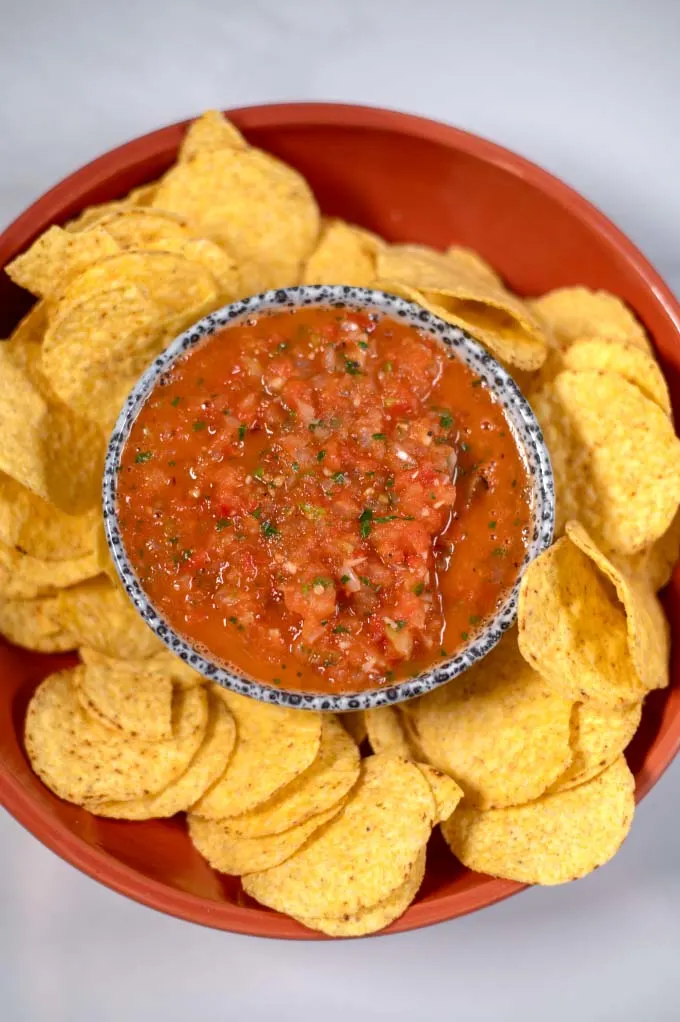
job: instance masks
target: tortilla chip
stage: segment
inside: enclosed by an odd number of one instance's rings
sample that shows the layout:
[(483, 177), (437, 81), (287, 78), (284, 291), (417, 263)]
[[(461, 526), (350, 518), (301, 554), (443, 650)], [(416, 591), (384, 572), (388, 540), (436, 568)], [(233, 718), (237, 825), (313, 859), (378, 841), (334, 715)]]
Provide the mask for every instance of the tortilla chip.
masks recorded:
[(190, 238), (191, 234), (186, 221), (175, 214), (165, 211), (127, 205), (122, 208), (115, 209), (104, 215), (95, 223), (98, 228), (103, 228), (114, 238), (120, 249), (136, 251), (158, 248), (162, 250), (164, 243), (180, 242)]
[(321, 739), (321, 716), (316, 713), (298, 711), (260, 702), (216, 687), (215, 691), (225, 700), (236, 721), (237, 739), (233, 756), (223, 776), (193, 805), (193, 812), (210, 819), (224, 819), (241, 815), (264, 803), (309, 767), (318, 753)]
[(384, 244), (378, 237), (367, 231), (338, 219), (326, 219), (323, 224), (320, 237), (314, 250), (309, 257), (303, 269), (302, 284), (337, 284), (364, 287), (369, 287), (376, 280), (376, 254)]
[(160, 741), (172, 738), (172, 719), (173, 687), (171, 678), (162, 676), (157, 672), (144, 670), (143, 662), (116, 661), (109, 659), (103, 663), (91, 663), (78, 673), (76, 681), (77, 696), (84, 708), (106, 726), (145, 741)]
[(669, 683), (669, 667), (670, 645), (669, 627), (662, 608), (651, 586), (644, 580), (628, 574), (615, 566), (595, 544), (579, 522), (568, 522), (566, 528), (567, 537), (590, 559), (613, 586), (626, 614), (629, 650), (637, 674), (646, 690), (666, 687)]
[(427, 780), (432, 790), (435, 802), (435, 823), (442, 823), (451, 816), (464, 794), (462, 790), (450, 776), (425, 763), (417, 763), (418, 768)]
[[(176, 687), (189, 688), (202, 684), (205, 679), (185, 662), (167, 650), (163, 649), (153, 655), (144, 659), (138, 659), (126, 658), (125, 663), (133, 670), (143, 671), (147, 673), (154, 672), (159, 678), (169, 678)], [(114, 669), (121, 661), (117, 658), (111, 657), (87, 646), (82, 646), (79, 650), (80, 657), (86, 666), (92, 666), (102, 669)]]
[(244, 815), (231, 817), (227, 822), (230, 832), (234, 835), (250, 838), (282, 833), (336, 806), (358, 780), (360, 759), (358, 750), (353, 740), (333, 715), (324, 714), (321, 721), (321, 740), (317, 756), (306, 770), (280, 790), (270, 799)]
[(95, 534), (99, 517), (98, 510), (94, 509), (80, 516), (67, 515), (7, 475), (0, 474), (0, 543), (16, 548), (18, 552), (47, 561), (61, 561), (83, 557), (95, 551)]
[(319, 231), (319, 212), (311, 191), (304, 178), (291, 168), (260, 150), (227, 148), (197, 152), (190, 161), (181, 162), (171, 169), (160, 184), (153, 206), (185, 215), (201, 234), (224, 246), (235, 257), (240, 269), (243, 293), (248, 294), (296, 283), (299, 279), (301, 265), (313, 248)]
[(173, 712), (173, 737), (170, 741), (149, 743), (136, 740), (105, 727), (82, 709), (76, 694), (78, 676), (85, 668), (73, 668), (50, 676), (41, 683), (29, 704), (25, 726), (25, 745), (32, 767), (48, 787), (59, 796), (80, 805), (99, 800), (124, 800), (160, 792), (185, 771), (202, 741), (207, 721), (207, 705), (205, 692), (199, 688), (178, 693)]
[(0, 543), (0, 590), (6, 599), (32, 599), (37, 597), (53, 595), (62, 589), (96, 576), (99, 571), (98, 560), (94, 552), (85, 555), (81, 557), (57, 561), (36, 558)]
[(571, 700), (552, 690), (521, 656), (514, 629), (482, 660), (475, 664), (458, 679), (429, 693), (406, 707), (406, 716), (410, 720), (426, 762), (454, 778), (463, 790), (467, 803), (482, 808), (496, 808), (525, 803), (541, 795), (563, 772), (571, 761), (570, 734)]
[(404, 913), (416, 896), (424, 878), (426, 857), (424, 848), (417, 858), (405, 881), (385, 899), (375, 905), (361, 909), (354, 914), (346, 913), (339, 917), (298, 917), (298, 921), (310, 928), (335, 937), (356, 937), (378, 932), (392, 923)]
[(0, 599), (0, 632), (10, 643), (36, 652), (53, 653), (74, 649), (78, 643), (77, 637), (64, 626), (59, 616), (57, 598), (53, 596), (29, 600), (16, 600)]
[(131, 820), (140, 820), (170, 817), (189, 808), (224, 771), (232, 754), (236, 733), (233, 718), (222, 700), (208, 693), (209, 716), (203, 740), (185, 772), (158, 793), (121, 802), (101, 801), (90, 805), (91, 810), (98, 815)]
[(247, 143), (239, 131), (220, 111), (210, 110), (204, 113), (197, 119), (190, 124), (180, 147), (178, 157), (178, 162), (188, 162), (199, 153), (206, 152), (212, 152), (222, 149), (247, 149)]
[(465, 246), (451, 245), (446, 251), (446, 255), (451, 257), (455, 266), (467, 267), (469, 271), (477, 276), (486, 280), (488, 284), (497, 287), (504, 287), (502, 279), (490, 263), (485, 260), (478, 252)]
[(563, 368), (577, 371), (588, 370), (617, 373), (637, 387), (645, 397), (657, 404), (667, 416), (672, 416), (672, 410), (668, 387), (660, 368), (652, 356), (645, 350), (629, 341), (612, 340), (612, 338), (576, 339), (562, 355)]
[(555, 885), (582, 877), (611, 859), (627, 836), (634, 813), (634, 779), (622, 755), (605, 771), (586, 783), (568, 791), (546, 796), (529, 804), (511, 808), (481, 811), (465, 806), (459, 808), (442, 827), (443, 834), (452, 851), (468, 869), (523, 883)]
[(551, 456), (556, 488), (558, 535), (569, 518), (579, 520), (607, 549), (624, 554), (635, 554), (653, 542), (668, 529), (680, 502), (680, 443), (668, 418), (657, 405), (645, 398), (636, 386), (614, 373), (564, 371), (550, 384), (531, 397), (532, 405), (540, 424)]
[(42, 368), (58, 396), (76, 413), (96, 423), (108, 431), (115, 421), (129, 391), (143, 371), (163, 349), (168, 339), (162, 312), (137, 286), (129, 286), (94, 293), (80, 302), (69, 306), (47, 331), (42, 354)]
[(411, 745), (402, 725), (402, 719), (398, 708), (393, 706), (383, 706), (364, 711), (364, 715), (369, 742), (374, 753), (387, 753), (402, 756), (407, 759), (414, 760), (418, 758)]
[(70, 514), (82, 514), (99, 503), (105, 443), (104, 434), (63, 405), (50, 405), (27, 376), (14, 362), (6, 350), (0, 346), (0, 374), (3, 380), (0, 397), (0, 471), (5, 473), (43, 499)]
[(528, 565), (521, 582), (518, 611), (519, 647), (524, 657), (559, 694), (574, 701), (594, 700), (604, 705), (616, 707), (641, 701), (647, 689), (638, 675), (629, 647), (629, 626), (624, 609), (614, 587), (589, 557), (568, 537), (564, 537)]
[(488, 271), (478, 269), (470, 260), (469, 254), (450, 249), (446, 255), (424, 246), (412, 245), (392, 245), (378, 252), (378, 286), (418, 302), (443, 319), (467, 331), (506, 364), (530, 370), (539, 368), (547, 356), (547, 345), (539, 322), (525, 303), (489, 277)]
[(345, 800), (343, 799), (324, 812), (310, 818), (281, 833), (254, 837), (244, 837), (233, 832), (229, 825), (231, 821), (214, 821), (192, 814), (188, 816), (189, 835), (195, 846), (213, 868), (221, 872), (236, 875), (241, 875), (270, 869), (284, 862), (297, 852), (313, 834), (340, 812)]
[(570, 344), (580, 338), (603, 338), (630, 343), (651, 354), (651, 347), (644, 329), (621, 299), (603, 290), (593, 291), (585, 287), (577, 286), (556, 289), (530, 302), (531, 308), (545, 323), (561, 347), (568, 348)]
[(96, 578), (61, 591), (56, 598), (56, 611), (62, 628), (76, 639), (70, 647), (89, 646), (111, 657), (123, 660), (145, 659), (164, 649), (163, 645), (140, 616), (121, 588), (112, 584), (108, 578), (101, 575)]
[(50, 228), (34, 242), (31, 248), (5, 267), (8, 276), (17, 284), (39, 297), (50, 296), (68, 281), (90, 266), (119, 252), (119, 246), (111, 235), (103, 229), (94, 228), (86, 233), (72, 233), (55, 226)]
[(567, 790), (585, 782), (596, 776), (618, 759), (632, 739), (639, 725), (642, 711), (642, 702), (618, 707), (605, 707), (589, 701), (584, 703), (575, 704), (572, 716), (572, 731), (571, 742), (573, 757), (571, 764), (550, 789), (550, 793)]
[(157, 247), (165, 251), (175, 252), (203, 266), (213, 277), (217, 283), (221, 303), (230, 303), (245, 295), (241, 281), (240, 269), (232, 256), (228, 254), (225, 248), (207, 239), (188, 238), (183, 240), (177, 239), (160, 243)]
[(669, 582), (680, 557), (680, 509), (665, 533), (651, 546), (637, 554), (630, 557), (612, 554), (612, 561), (630, 574), (636, 575), (646, 581), (653, 591), (657, 592), (665, 587)]
[(434, 820), (434, 800), (430, 786), (416, 766), (398, 757), (373, 756), (363, 760), (360, 780), (341, 812), (286, 862), (269, 870), (246, 875), (242, 881), (244, 890), (262, 904), (297, 918), (335, 917), (356, 913), (387, 898), (406, 881), (429, 837)]

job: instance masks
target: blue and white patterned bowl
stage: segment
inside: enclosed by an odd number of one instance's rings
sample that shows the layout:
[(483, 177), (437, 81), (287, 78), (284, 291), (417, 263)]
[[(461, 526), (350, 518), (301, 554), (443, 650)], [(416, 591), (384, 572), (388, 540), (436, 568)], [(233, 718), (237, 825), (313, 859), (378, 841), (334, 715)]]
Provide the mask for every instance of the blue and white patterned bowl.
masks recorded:
[[(103, 511), (108, 547), (124, 588), (143, 619), (169, 649), (210, 680), (241, 694), (268, 702), (303, 709), (341, 712), (394, 704), (419, 696), (455, 678), (490, 651), (516, 619), (520, 575), (528, 563), (552, 543), (555, 502), (551, 463), (537, 420), (513, 379), (485, 349), (464, 331), (449, 324), (415, 304), (381, 291), (348, 286), (310, 285), (276, 290), (242, 300), (212, 313), (176, 338), (143, 374), (130, 393), (116, 423), (107, 450), (103, 487)], [(499, 609), (467, 644), (451, 657), (409, 679), (359, 693), (337, 694), (298, 692), (267, 685), (210, 660), (174, 630), (152, 605), (129, 561), (118, 527), (117, 489), (121, 456), (135, 419), (160, 380), (181, 356), (212, 333), (253, 313), (304, 306), (321, 306), (384, 313), (414, 326), (446, 345), (481, 378), (502, 406), (518, 446), (524, 458), (531, 482), (532, 530), (525, 558), (516, 583)]]

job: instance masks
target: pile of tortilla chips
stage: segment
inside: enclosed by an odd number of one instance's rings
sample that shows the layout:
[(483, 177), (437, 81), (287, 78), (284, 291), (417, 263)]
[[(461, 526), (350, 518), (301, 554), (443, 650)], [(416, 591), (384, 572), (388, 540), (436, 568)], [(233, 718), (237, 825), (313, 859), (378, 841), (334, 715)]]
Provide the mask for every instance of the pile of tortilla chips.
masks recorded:
[[(66, 227), (52, 227), (6, 269), (38, 302), (0, 350), (0, 631), (10, 642), (45, 653), (79, 649), (81, 665), (45, 678), (33, 696), (26, 718), (26, 748), (35, 771), (54, 793), (102, 816), (141, 820), (187, 812), (190, 840), (215, 869), (242, 877), (244, 890), (259, 902), (332, 936), (360, 935), (382, 929), (405, 911), (421, 887), (430, 832), (438, 823), (455, 856), (470, 869), (523, 882), (557, 884), (581, 876), (610, 859), (628, 833), (634, 810), (634, 783), (623, 754), (638, 726), (646, 693), (668, 685), (669, 633), (657, 593), (669, 580), (680, 550), (680, 443), (675, 435), (668, 389), (643, 327), (618, 297), (580, 287), (564, 288), (527, 302), (512, 293), (480, 254), (454, 244), (444, 253), (416, 244), (393, 244), (339, 219), (322, 219), (309, 186), (295, 170), (248, 144), (233, 125), (213, 111), (193, 123), (168, 174), (116, 201), (87, 209)], [(537, 414), (551, 454), (557, 489), (557, 540), (524, 572), (517, 627), (461, 678), (409, 703), (339, 717), (261, 704), (212, 686), (161, 646), (120, 589), (102, 537), (99, 495), (106, 435), (135, 379), (171, 338), (205, 313), (243, 295), (300, 282), (373, 286), (407, 297), (472, 334), (514, 374)]]

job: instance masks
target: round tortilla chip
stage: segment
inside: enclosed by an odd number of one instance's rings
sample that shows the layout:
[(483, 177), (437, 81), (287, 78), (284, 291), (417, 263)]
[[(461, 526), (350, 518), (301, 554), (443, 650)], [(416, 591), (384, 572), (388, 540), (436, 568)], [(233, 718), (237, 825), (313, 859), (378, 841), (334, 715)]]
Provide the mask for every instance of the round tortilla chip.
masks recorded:
[(333, 715), (324, 714), (321, 721), (321, 739), (317, 756), (306, 770), (279, 791), (270, 799), (244, 815), (228, 818), (228, 827), (232, 834), (250, 838), (282, 833), (337, 805), (358, 780), (360, 765), (360, 758), (356, 744)]
[(36, 558), (0, 543), (0, 589), (6, 599), (31, 599), (42, 596), (54, 595), (61, 589), (71, 586), (97, 576), (100, 569), (97, 555), (94, 551), (78, 558), (65, 559), (58, 561)]
[(667, 416), (672, 416), (672, 408), (667, 384), (659, 365), (649, 353), (632, 342), (601, 338), (591, 339), (576, 339), (562, 355), (563, 368), (570, 370), (591, 370), (617, 373), (637, 387), (645, 397), (657, 404)]
[(533, 370), (541, 366), (547, 355), (547, 344), (539, 321), (524, 302), (503, 287), (502, 283), (490, 277), (488, 269), (478, 267), (467, 252), (452, 248), (445, 254), (421, 245), (392, 245), (378, 251), (378, 286), (418, 302), (438, 316), (468, 332), (505, 363), (522, 369)]
[(240, 875), (267, 870), (283, 863), (298, 851), (312, 835), (339, 813), (344, 803), (344, 799), (326, 811), (310, 818), (281, 833), (254, 837), (244, 837), (233, 832), (229, 826), (229, 821), (214, 821), (192, 814), (188, 816), (189, 836), (198, 850), (214, 869), (227, 874)]
[(492, 266), (476, 251), (467, 247), (458, 245), (451, 245), (446, 250), (446, 255), (451, 257), (455, 266), (464, 266), (477, 276), (486, 280), (490, 285), (503, 287), (502, 279)]
[(555, 885), (582, 877), (611, 859), (627, 836), (634, 814), (634, 779), (622, 755), (606, 770), (588, 782), (568, 791), (546, 796), (524, 806), (484, 811), (461, 806), (442, 827), (442, 833), (454, 854), (468, 869), (522, 883)]
[(593, 371), (564, 371), (532, 398), (532, 405), (541, 426), (551, 457), (555, 479), (559, 532), (568, 519), (577, 519), (610, 550), (633, 555), (648, 546), (668, 529), (680, 503), (680, 443), (667, 416), (634, 385), (617, 374)]
[(32, 600), (14, 600), (0, 599), (0, 633), (11, 643), (29, 650), (46, 653), (63, 652), (73, 649), (78, 645), (77, 637), (64, 626), (59, 617), (57, 597), (45, 597)]
[[(180, 658), (167, 650), (163, 649), (144, 659), (126, 658), (125, 663), (129, 665), (132, 670), (144, 671), (148, 673), (154, 672), (160, 677), (169, 679), (174, 685), (184, 688), (189, 688), (202, 684), (205, 679)], [(79, 653), (82, 660), (85, 665), (104, 669), (113, 668), (122, 661), (118, 658), (112, 657), (87, 646), (81, 646)]]
[(571, 764), (550, 789), (549, 793), (568, 790), (591, 779), (612, 764), (623, 752), (633, 737), (639, 725), (642, 711), (642, 702), (619, 707), (605, 707), (589, 701), (574, 705), (572, 717), (572, 733), (571, 742), (573, 757)]
[(617, 341), (629, 342), (651, 354), (651, 347), (644, 329), (621, 299), (603, 290), (594, 291), (582, 286), (555, 289), (529, 303), (532, 309), (546, 324), (561, 347), (566, 348), (573, 342), (582, 337), (607, 338)]
[(567, 522), (566, 535), (596, 566), (613, 586), (626, 614), (629, 651), (637, 674), (646, 690), (668, 687), (669, 682), (670, 639), (668, 622), (653, 589), (646, 580), (626, 573), (614, 565), (596, 545), (581, 524), (577, 522)]
[(76, 693), (79, 675), (85, 668), (73, 668), (50, 676), (41, 683), (29, 704), (25, 725), (25, 745), (32, 767), (48, 787), (58, 796), (80, 805), (102, 800), (124, 800), (160, 792), (185, 771), (201, 743), (207, 722), (207, 702), (204, 690), (194, 689), (179, 693), (173, 709), (173, 740), (153, 743), (139, 741), (106, 728), (82, 709)]
[(559, 694), (574, 701), (592, 699), (609, 707), (640, 702), (647, 690), (638, 676), (629, 647), (629, 627), (624, 609), (612, 584), (585, 553), (566, 535), (528, 565), (521, 582), (518, 609), (518, 641), (522, 655)]
[(236, 732), (234, 720), (223, 701), (208, 693), (209, 716), (203, 740), (185, 772), (158, 793), (121, 802), (93, 802), (89, 807), (96, 815), (132, 820), (141, 820), (170, 817), (189, 808), (223, 772), (226, 767), (234, 747)]
[(140, 616), (121, 588), (113, 584), (107, 577), (101, 576), (61, 591), (56, 598), (56, 612), (62, 628), (76, 639), (71, 648), (79, 646), (89, 646), (115, 659), (125, 660), (144, 659), (164, 650), (164, 646)]
[(105, 228), (123, 250), (145, 250), (155, 248), (162, 248), (165, 242), (171, 243), (188, 239), (191, 235), (186, 221), (175, 214), (160, 210), (153, 210), (146, 207), (125, 206), (124, 208), (112, 211), (97, 220), (97, 226)]
[(214, 686), (214, 690), (226, 703), (236, 721), (237, 737), (234, 753), (223, 776), (192, 807), (193, 812), (210, 819), (224, 819), (242, 815), (265, 802), (309, 767), (318, 753), (321, 739), (321, 715), (311, 712), (303, 712), (260, 702)]
[(376, 278), (376, 253), (384, 244), (381, 239), (367, 231), (338, 219), (329, 219), (324, 221), (317, 245), (305, 264), (302, 275), (302, 284), (338, 284), (363, 287), (369, 287)]
[(422, 763), (416, 763), (418, 768), (427, 780), (431, 788), (435, 802), (435, 823), (442, 823), (451, 816), (464, 794), (458, 784), (448, 775), (428, 764)]
[(152, 205), (187, 216), (201, 234), (224, 246), (235, 258), (240, 268), (243, 293), (250, 294), (295, 283), (299, 280), (301, 264), (313, 248), (319, 231), (319, 212), (313, 195), (305, 179), (291, 168), (262, 151), (253, 148), (239, 149), (231, 147), (196, 152), (192, 159), (177, 164), (168, 172), (159, 186)]
[(247, 875), (242, 879), (244, 890), (262, 904), (297, 918), (333, 917), (356, 913), (385, 899), (405, 882), (427, 842), (434, 820), (434, 800), (429, 783), (414, 764), (393, 756), (373, 756), (362, 760), (360, 780), (339, 814), (287, 861), (272, 869)]
[(74, 233), (66, 231), (62, 227), (53, 226), (41, 235), (29, 249), (5, 267), (8, 276), (20, 286), (40, 297), (50, 297), (69, 280), (92, 265), (120, 252), (118, 244), (108, 232), (96, 226), (86, 233)]
[(464, 675), (420, 698), (409, 707), (407, 714), (426, 762), (454, 778), (464, 792), (467, 804), (483, 808), (496, 808), (525, 803), (540, 796), (563, 772), (571, 762), (570, 727), (572, 701), (555, 692), (520, 654), (514, 629), (482, 660), (471, 667)]
[(666, 586), (670, 581), (680, 556), (680, 509), (665, 533), (649, 547), (637, 554), (630, 557), (612, 554), (612, 559), (616, 565), (620, 567), (629, 574), (635, 575), (646, 582), (653, 591), (657, 592)]
[(107, 658), (106, 663), (89, 663), (78, 673), (76, 681), (77, 694), (84, 708), (106, 726), (144, 741), (160, 741), (172, 738), (173, 685), (169, 677), (163, 677), (157, 672), (144, 670), (143, 662), (118, 661)]
[(391, 706), (383, 706), (366, 710), (364, 714), (369, 743), (373, 752), (377, 754), (386, 753), (402, 756), (407, 759), (415, 760), (417, 757), (402, 724), (402, 717), (397, 707)]
[(372, 906), (364, 908), (353, 914), (348, 913), (340, 917), (298, 917), (298, 921), (311, 929), (336, 937), (357, 937), (377, 932), (387, 927), (404, 913), (416, 896), (424, 878), (427, 851), (423, 849), (403, 884), (382, 901)]
[(0, 375), (4, 384), (0, 389), (0, 472), (7, 474), (47, 502), (53, 504), (66, 513), (76, 515), (86, 512), (99, 503), (102, 472), (106, 442), (104, 433), (62, 404), (49, 402), (23, 368), (14, 360), (11, 345), (0, 346)]
[(99, 518), (98, 510), (94, 509), (80, 516), (68, 515), (53, 506), (9, 476), (0, 473), (0, 542), (34, 558), (56, 562), (83, 557), (95, 551), (95, 535)]
[[(123, 251), (90, 267), (70, 282), (55, 299), (52, 317), (53, 323), (69, 308), (99, 292), (134, 286), (140, 289), (160, 312), (164, 320), (174, 316), (189, 324), (204, 311), (214, 307), (219, 298), (219, 290), (215, 277), (200, 264), (174, 252), (153, 250), (149, 251)], [(167, 327), (170, 337), (175, 327)]]
[(208, 239), (188, 238), (190, 239), (179, 239), (154, 246), (165, 251), (175, 252), (190, 260), (200, 264), (211, 273), (218, 285), (220, 302), (229, 303), (236, 300), (240, 297), (245, 297), (246, 293), (243, 289), (239, 267), (233, 257), (226, 252), (225, 248)]

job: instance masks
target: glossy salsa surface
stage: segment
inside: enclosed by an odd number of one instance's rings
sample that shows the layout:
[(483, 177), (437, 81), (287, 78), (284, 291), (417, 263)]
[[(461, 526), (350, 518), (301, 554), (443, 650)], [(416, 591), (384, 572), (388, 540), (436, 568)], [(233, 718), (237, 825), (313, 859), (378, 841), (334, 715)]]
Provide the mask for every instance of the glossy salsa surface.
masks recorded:
[(330, 308), (304, 308), (254, 316), (212, 335), (177, 362), (140, 411), (123, 453), (118, 493), (121, 532), (130, 560), (151, 601), (179, 633), (208, 655), (258, 680), (291, 689), (340, 693), (375, 688), (412, 675), (463, 647), (504, 599), (515, 580), (525, 552), (530, 521), (528, 475), (502, 409), (472, 370), (426, 333), (385, 316)]

